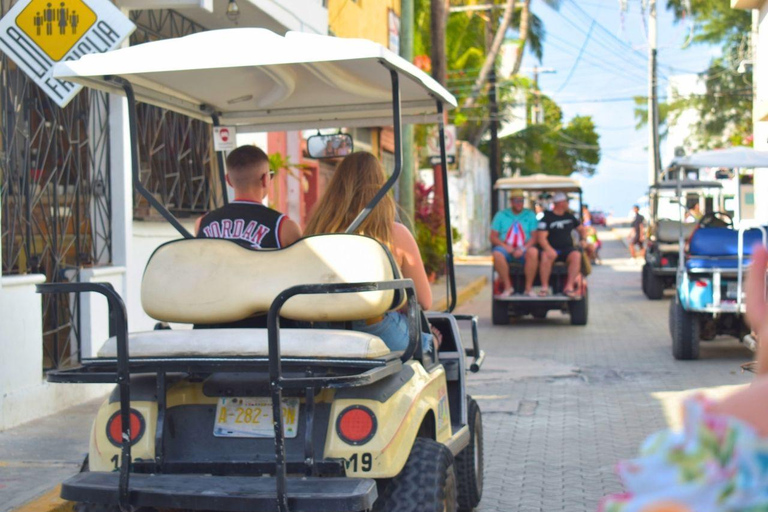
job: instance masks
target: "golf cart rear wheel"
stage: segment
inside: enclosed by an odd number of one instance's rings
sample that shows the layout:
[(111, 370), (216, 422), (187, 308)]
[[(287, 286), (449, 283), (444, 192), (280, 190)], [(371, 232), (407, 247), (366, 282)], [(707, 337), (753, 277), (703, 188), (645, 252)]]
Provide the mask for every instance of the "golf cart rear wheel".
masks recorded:
[(663, 298), (664, 287), (665, 288), (663, 279), (654, 275), (652, 271), (652, 267), (647, 263), (643, 267), (642, 274), (643, 286), (643, 290), (647, 298), (651, 300), (659, 300)]
[(496, 300), (492, 300), (492, 321), (493, 325), (505, 325), (509, 324), (509, 308), (507, 302)]
[(467, 402), (468, 410), (468, 423), (470, 435), (470, 443), (464, 450), (457, 455), (454, 463), (457, 478), (458, 496), (458, 512), (472, 512), (482, 499), (484, 463), (482, 418), (480, 409), (474, 399), (469, 396)]
[(570, 315), (570, 321), (572, 325), (577, 325), (582, 326), (587, 325), (588, 319), (588, 293), (586, 292), (580, 300), (572, 301), (568, 303), (568, 307)]
[(457, 512), (457, 486), (452, 453), (443, 445), (430, 439), (416, 438), (403, 470), (397, 476), (387, 483), (374, 505), (373, 512)]
[(670, 303), (670, 329), (672, 332), (672, 350), (674, 358), (678, 360), (694, 360), (699, 358), (700, 330), (699, 320), (696, 314), (686, 311), (683, 307), (678, 297)]

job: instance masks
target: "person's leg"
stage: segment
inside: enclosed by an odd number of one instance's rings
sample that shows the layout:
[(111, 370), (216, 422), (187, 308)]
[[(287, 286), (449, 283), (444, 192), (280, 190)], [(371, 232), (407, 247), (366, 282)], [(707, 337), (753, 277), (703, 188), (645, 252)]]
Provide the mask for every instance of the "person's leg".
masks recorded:
[(496, 271), (500, 276), (503, 286), (502, 294), (509, 294), (512, 290), (512, 285), (509, 272), (509, 262), (510, 256), (506, 250), (503, 247), (497, 246), (493, 250), (493, 255), (494, 267)]
[(524, 273), (525, 275), (525, 288), (524, 293), (529, 294), (532, 290), (533, 284), (538, 267), (539, 257), (539, 251), (537, 247), (531, 247), (526, 250), (525, 255)]
[(557, 253), (546, 251), (542, 251), (540, 264), (539, 267), (539, 271), (542, 291), (548, 291), (549, 287), (549, 281), (553, 264), (557, 257)]
[(629, 246), (630, 254), (632, 259), (635, 259), (636, 255), (635, 250), (636, 239), (634, 235), (633, 235), (630, 241)]
[(564, 292), (573, 292), (575, 288), (575, 281), (581, 268), (581, 253), (577, 250), (573, 250), (568, 255), (566, 259), (567, 271), (567, 279), (564, 288)]

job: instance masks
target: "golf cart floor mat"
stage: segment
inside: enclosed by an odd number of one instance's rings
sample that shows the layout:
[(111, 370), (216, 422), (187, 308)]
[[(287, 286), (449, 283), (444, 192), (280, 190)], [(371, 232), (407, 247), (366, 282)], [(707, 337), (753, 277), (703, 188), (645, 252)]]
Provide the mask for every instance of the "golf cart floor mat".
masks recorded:
[[(276, 510), (276, 483), (273, 477), (251, 477), (165, 474), (131, 474), (129, 488), (129, 504), (134, 507), (144, 507), (241, 512), (271, 511)], [(305, 512), (357, 512), (371, 509), (377, 497), (376, 484), (373, 479), (343, 478), (315, 478), (289, 477), (287, 481), (287, 499), (290, 510)], [(119, 472), (82, 472), (62, 483), (62, 498), (72, 501), (117, 505)]]

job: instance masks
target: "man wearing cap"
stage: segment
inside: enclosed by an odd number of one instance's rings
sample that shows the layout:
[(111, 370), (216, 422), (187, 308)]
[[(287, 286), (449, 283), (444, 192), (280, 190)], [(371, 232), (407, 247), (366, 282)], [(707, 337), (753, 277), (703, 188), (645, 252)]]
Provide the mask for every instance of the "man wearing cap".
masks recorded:
[(494, 267), (500, 276), (504, 287), (498, 297), (508, 297), (515, 292), (509, 274), (509, 264), (514, 262), (524, 264), (525, 284), (524, 294), (531, 294), (537, 268), (539, 251), (535, 245), (536, 241), (535, 232), (537, 228), (537, 221), (534, 212), (524, 207), (524, 191), (517, 189), (510, 192), (511, 207), (500, 211), (495, 215), (492, 222), (490, 238), (493, 248)]
[(578, 295), (576, 288), (576, 279), (581, 267), (581, 252), (574, 246), (572, 234), (572, 230), (577, 230), (582, 240), (585, 236), (585, 229), (580, 222), (568, 209), (568, 196), (564, 193), (558, 192), (553, 195), (553, 210), (545, 212), (538, 224), (538, 242), (542, 252), (540, 267), (541, 296), (546, 296), (550, 294), (549, 281), (553, 265), (557, 261), (565, 262), (567, 266), (567, 279), (562, 292), (570, 297)]

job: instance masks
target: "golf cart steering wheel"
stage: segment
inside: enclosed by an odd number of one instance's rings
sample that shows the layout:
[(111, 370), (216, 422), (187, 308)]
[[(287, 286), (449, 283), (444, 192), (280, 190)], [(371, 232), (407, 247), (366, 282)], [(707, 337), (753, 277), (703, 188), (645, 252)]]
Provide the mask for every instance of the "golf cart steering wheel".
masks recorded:
[(698, 222), (698, 227), (722, 227), (733, 228), (733, 220), (730, 214), (719, 211), (714, 212), (710, 212), (704, 215)]

